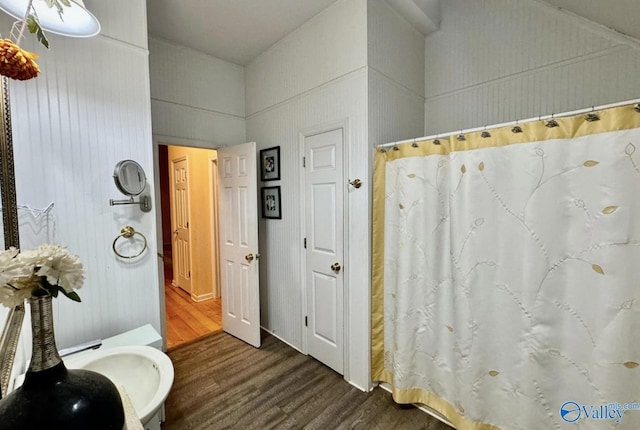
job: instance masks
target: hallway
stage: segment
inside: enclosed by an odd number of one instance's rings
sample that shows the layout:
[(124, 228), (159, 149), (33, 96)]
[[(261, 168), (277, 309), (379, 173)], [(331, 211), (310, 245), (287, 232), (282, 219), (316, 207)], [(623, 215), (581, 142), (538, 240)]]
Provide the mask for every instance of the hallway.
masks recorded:
[(191, 341), (206, 335), (222, 330), (221, 298), (207, 300), (195, 303), (187, 292), (171, 284), (172, 277), (171, 254), (165, 250), (165, 295), (167, 330), (167, 346), (169, 350), (177, 346)]

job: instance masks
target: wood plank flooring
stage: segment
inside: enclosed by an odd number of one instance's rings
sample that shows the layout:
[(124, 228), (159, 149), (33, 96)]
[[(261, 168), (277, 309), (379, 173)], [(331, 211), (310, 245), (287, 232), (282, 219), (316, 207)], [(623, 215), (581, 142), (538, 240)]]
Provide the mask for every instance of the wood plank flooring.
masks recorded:
[(166, 422), (162, 425), (163, 430), (268, 429), (381, 429), (397, 429), (452, 430), (448, 426), (413, 407), (403, 407), (394, 403), (389, 393), (377, 388), (369, 393), (362, 392), (348, 384), (341, 376), (312, 358), (296, 351), (272, 336), (264, 335), (261, 349), (256, 349), (225, 333), (221, 332), (175, 348), (169, 352), (175, 368), (174, 383), (166, 403)]
[(212, 299), (201, 302), (194, 302), (188, 293), (179, 288), (174, 287), (169, 282), (165, 287), (165, 294), (167, 329), (167, 348), (170, 349), (208, 334), (222, 330), (221, 298)]

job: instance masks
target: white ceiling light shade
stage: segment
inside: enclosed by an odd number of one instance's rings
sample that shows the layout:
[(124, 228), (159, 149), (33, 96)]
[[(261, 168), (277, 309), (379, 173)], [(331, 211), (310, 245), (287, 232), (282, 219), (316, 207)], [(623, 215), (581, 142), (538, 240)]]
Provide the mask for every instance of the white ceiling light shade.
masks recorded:
[[(62, 18), (55, 7), (49, 8), (44, 0), (33, 0), (33, 5), (36, 15), (41, 26), (45, 31), (65, 36), (76, 37), (91, 37), (97, 35), (100, 31), (101, 27), (99, 22), (95, 16), (85, 8), (83, 0), (70, 0), (70, 7), (63, 6)], [(26, 10), (30, 0), (0, 0), (0, 9), (15, 18), (20, 20), (24, 18)]]

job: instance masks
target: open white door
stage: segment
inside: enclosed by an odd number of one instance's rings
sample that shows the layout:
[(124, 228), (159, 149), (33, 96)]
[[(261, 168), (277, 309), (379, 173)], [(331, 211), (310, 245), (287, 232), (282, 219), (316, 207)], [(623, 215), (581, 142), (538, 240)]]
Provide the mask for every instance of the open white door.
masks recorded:
[(222, 288), (222, 319), (223, 329), (230, 334), (256, 347), (260, 346), (261, 341), (260, 336), (258, 242), (258, 228), (256, 143), (252, 142), (244, 144), (218, 149), (218, 183), (220, 216), (219, 220), (220, 234), (220, 268)]

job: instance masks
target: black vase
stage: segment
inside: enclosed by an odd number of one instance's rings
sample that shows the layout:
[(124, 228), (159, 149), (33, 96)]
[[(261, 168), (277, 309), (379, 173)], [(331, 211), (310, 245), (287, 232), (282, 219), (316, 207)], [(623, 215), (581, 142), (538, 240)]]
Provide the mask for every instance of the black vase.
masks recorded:
[(22, 386), (12, 392), (0, 401), (0, 430), (37, 430), (41, 429), (98, 430), (122, 430), (124, 423), (124, 414), (121, 399), (116, 387), (108, 378), (96, 372), (85, 370), (67, 370), (56, 348), (53, 325), (51, 296), (30, 298), (33, 339), (33, 349), (31, 361)]

